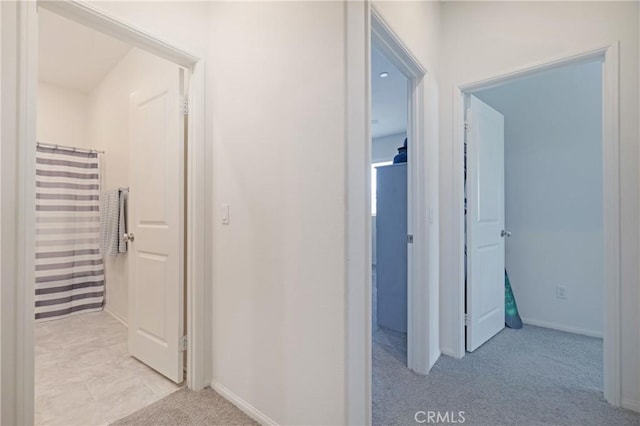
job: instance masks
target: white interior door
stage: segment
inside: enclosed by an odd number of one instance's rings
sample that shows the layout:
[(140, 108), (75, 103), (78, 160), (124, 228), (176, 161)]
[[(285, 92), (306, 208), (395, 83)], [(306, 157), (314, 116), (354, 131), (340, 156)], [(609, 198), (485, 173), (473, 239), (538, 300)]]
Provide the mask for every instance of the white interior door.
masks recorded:
[(472, 95), (470, 97), (467, 113), (467, 213), (466, 220), (467, 228), (466, 345), (467, 351), (473, 351), (504, 328), (505, 320), (504, 272), (505, 262), (504, 220), (505, 216), (504, 185), (504, 116)]
[(183, 333), (184, 267), (184, 118), (181, 110), (183, 70), (175, 65), (165, 69), (155, 69), (145, 81), (145, 86), (130, 95), (130, 160), (129, 231), (135, 237), (129, 245), (129, 336), (128, 341), (130, 354), (177, 383), (183, 382), (183, 356), (180, 343)]

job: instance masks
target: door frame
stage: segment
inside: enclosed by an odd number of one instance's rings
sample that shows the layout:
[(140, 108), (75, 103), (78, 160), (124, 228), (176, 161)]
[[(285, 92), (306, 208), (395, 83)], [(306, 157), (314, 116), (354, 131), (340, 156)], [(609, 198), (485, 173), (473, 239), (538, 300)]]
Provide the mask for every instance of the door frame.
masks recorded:
[(414, 235), (414, 243), (408, 247), (408, 367), (421, 374), (427, 374), (439, 355), (437, 315), (438, 297), (438, 261), (437, 257), (438, 227), (435, 205), (437, 198), (437, 140), (434, 128), (427, 126), (426, 110), (434, 107), (425, 102), (435, 89), (431, 76), (419, 61), (396, 34), (369, 0), (358, 2), (346, 2), (346, 119), (346, 198), (347, 212), (345, 220), (346, 232), (346, 401), (346, 424), (370, 424), (372, 413), (371, 397), (372, 349), (371, 198), (371, 47), (373, 42), (408, 79), (409, 118), (407, 131), (409, 148), (408, 173), (408, 207), (408, 233)]
[(604, 398), (613, 405), (621, 406), (621, 319), (619, 314), (621, 304), (620, 201), (619, 80), (619, 41), (608, 43), (497, 74), (484, 79), (453, 86), (453, 136), (454, 186), (453, 203), (455, 215), (453, 260), (457, 268), (457, 280), (452, 289), (453, 322), (452, 326), (454, 347), (452, 355), (461, 359), (465, 354), (465, 339), (464, 320), (465, 306), (464, 285), (465, 263), (464, 250), (465, 244), (464, 219), (464, 146), (465, 96), (477, 91), (503, 85), (512, 81), (544, 71), (572, 64), (597, 60), (602, 60), (603, 104), (603, 206), (604, 250), (604, 331), (603, 335), (604, 357)]
[[(393, 32), (373, 6), (371, 12), (371, 45), (380, 50), (387, 60), (400, 71), (407, 80), (407, 150), (408, 154), (407, 169), (407, 235), (414, 235), (414, 244), (407, 244), (407, 368), (422, 374), (427, 374), (430, 368), (427, 357), (423, 351), (425, 345), (423, 341), (428, 332), (428, 325), (420, 314), (425, 300), (420, 283), (425, 271), (416, 259), (426, 258), (424, 251), (427, 245), (426, 233), (417, 217), (426, 217), (418, 210), (425, 192), (425, 182), (423, 178), (425, 164), (423, 147), (424, 143), (424, 97), (424, 78), (427, 72), (424, 68)], [(367, 161), (371, 164), (371, 148), (365, 154)], [(371, 190), (367, 194), (367, 203), (371, 206)], [(370, 175), (366, 186), (371, 188)], [(369, 207), (368, 221), (371, 219), (371, 208)]]
[[(38, 21), (37, 8), (41, 7), (182, 66), (190, 71), (187, 170), (187, 232), (187, 256), (185, 262), (187, 274), (187, 333), (189, 337), (187, 348), (187, 387), (198, 391), (207, 385), (205, 353), (208, 341), (205, 331), (205, 302), (207, 293), (205, 285), (205, 241), (202, 229), (206, 229), (205, 216), (206, 199), (205, 184), (205, 64), (204, 59), (107, 13), (87, 2), (74, 0), (58, 2), (32, 2), (22, 1), (14, 3), (17, 20), (14, 33), (16, 52), (2, 52), (3, 58), (17, 59), (16, 92), (16, 112), (6, 120), (15, 119), (15, 147), (18, 156), (15, 185), (16, 228), (20, 237), (16, 240), (16, 279), (12, 289), (3, 287), (1, 297), (12, 295), (13, 305), (3, 302), (3, 308), (11, 309), (16, 322), (12, 324), (2, 321), (3, 337), (2, 346), (6, 344), (4, 333), (11, 325), (15, 334), (11, 336), (16, 348), (15, 357), (2, 357), (2, 371), (16, 371), (10, 383), (2, 382), (2, 394), (15, 394), (13, 401), (2, 401), (2, 424), (33, 424), (34, 414), (34, 300), (33, 287), (23, 283), (33, 282), (35, 235), (33, 231), (35, 216), (35, 165), (38, 49), (37, 42)], [(3, 167), (2, 180), (8, 177)]]

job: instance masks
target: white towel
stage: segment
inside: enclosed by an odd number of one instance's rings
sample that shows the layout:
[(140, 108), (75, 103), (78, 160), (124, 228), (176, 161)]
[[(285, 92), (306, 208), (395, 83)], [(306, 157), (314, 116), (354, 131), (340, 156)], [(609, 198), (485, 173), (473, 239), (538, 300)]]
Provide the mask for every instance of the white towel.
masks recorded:
[(102, 192), (100, 199), (101, 236), (100, 241), (100, 252), (104, 255), (114, 256), (118, 254), (120, 236), (119, 231), (119, 190), (115, 189)]
[(127, 212), (128, 190), (122, 188), (119, 192), (119, 210), (118, 227), (119, 245), (118, 249), (119, 253), (127, 253), (127, 242), (121, 237), (127, 232), (127, 225), (126, 220), (127, 216)]

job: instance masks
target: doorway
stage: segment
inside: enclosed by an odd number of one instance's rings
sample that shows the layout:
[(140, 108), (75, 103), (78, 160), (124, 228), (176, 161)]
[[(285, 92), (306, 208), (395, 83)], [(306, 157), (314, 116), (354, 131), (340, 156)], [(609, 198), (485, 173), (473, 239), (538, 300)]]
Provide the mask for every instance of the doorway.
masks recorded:
[[(186, 161), (187, 165), (185, 218), (186, 230), (184, 239), (187, 247), (187, 257), (184, 270), (186, 277), (186, 326), (189, 339), (182, 336), (174, 344), (186, 346), (187, 352), (179, 354), (188, 364), (186, 382), (190, 389), (198, 390), (205, 387), (204, 352), (207, 345), (204, 330), (204, 234), (201, 230), (206, 228), (203, 214), (206, 203), (204, 194), (204, 63), (201, 59), (138, 29), (91, 6), (83, 3), (58, 2), (16, 3), (15, 8), (19, 18), (13, 32), (7, 32), (8, 38), (15, 37), (20, 74), (23, 78), (16, 80), (17, 91), (15, 116), (20, 118), (21, 128), (16, 132), (15, 147), (21, 161), (16, 164), (17, 173), (24, 178), (17, 182), (16, 191), (22, 196), (14, 202), (20, 219), (18, 226), (22, 236), (17, 256), (18, 271), (22, 278), (17, 282), (34, 282), (35, 261), (32, 257), (36, 247), (36, 241), (34, 229), (36, 190), (35, 181), (37, 128), (37, 48), (38, 8), (49, 10), (59, 15), (130, 44), (136, 48), (160, 57), (188, 70), (189, 80), (189, 117)], [(16, 423), (33, 424), (34, 408), (34, 389), (33, 385), (34, 363), (34, 309), (35, 299), (32, 285), (16, 288), (17, 327), (16, 344), (21, 355), (14, 360), (17, 379), (14, 399), (20, 404), (3, 406), (3, 418), (14, 419)]]
[(179, 389), (185, 375), (182, 336), (186, 335), (184, 320), (185, 265), (184, 204), (185, 116), (180, 104), (188, 90), (184, 68), (42, 8), (38, 13), (39, 37), (38, 103), (36, 159), (35, 344), (35, 424), (89, 424), (115, 421)]
[[(429, 216), (428, 209), (429, 182), (427, 176), (426, 164), (432, 164), (426, 159), (425, 112), (424, 97), (426, 71), (404, 46), (398, 40), (389, 27), (372, 7), (371, 12), (371, 45), (376, 53), (382, 55), (384, 62), (394, 67), (406, 82), (406, 137), (407, 141), (406, 154), (406, 239), (401, 245), (406, 248), (406, 366), (410, 369), (423, 375), (429, 371), (432, 355), (429, 349), (434, 344), (430, 339), (430, 331), (426, 314), (431, 290), (430, 283), (430, 265), (417, 259), (429, 259), (430, 235), (427, 230), (430, 222), (426, 223), (418, 218)], [(364, 223), (369, 223), (367, 235), (369, 241), (362, 241), (363, 247), (371, 247), (372, 240), (370, 214), (372, 207), (372, 195), (367, 193), (366, 202), (367, 219)], [(365, 152), (369, 152), (365, 166), (367, 176), (371, 176), (371, 137)], [(372, 264), (370, 250), (363, 250), (362, 254), (366, 255), (369, 271)], [(372, 325), (373, 317), (370, 310), (365, 316), (367, 323)], [(385, 72), (381, 70), (377, 76), (367, 75), (367, 79), (378, 78)], [(371, 181), (365, 183), (365, 188), (371, 188)], [(371, 343), (371, 333), (365, 337)], [(404, 314), (399, 314), (396, 318), (403, 318)], [(402, 294), (398, 299), (404, 301)], [(374, 50), (369, 51), (370, 58)], [(396, 149), (402, 146), (403, 140)], [(397, 122), (401, 122), (405, 119), (401, 118)], [(391, 142), (396, 143), (394, 137)]]
[(371, 166), (372, 304), (372, 337), (375, 348), (379, 347), (392, 352), (405, 366), (407, 362), (408, 280), (407, 220), (409, 207), (408, 180), (408, 142), (407, 133), (408, 83), (406, 78), (378, 49), (374, 44), (371, 51), (372, 121)]
[[(371, 51), (367, 77), (370, 81), (371, 116), (368, 125), (370, 130), (366, 149), (366, 176), (372, 176), (364, 186), (368, 191), (366, 210), (368, 230), (364, 234), (370, 241), (360, 241), (367, 259), (367, 269), (371, 271), (373, 249), (375, 253), (376, 284), (367, 288), (375, 302), (364, 316), (368, 326), (372, 326), (363, 337), (367, 339), (371, 349), (365, 362), (372, 365), (364, 381), (371, 384), (370, 391), (373, 421), (377, 419), (387, 403), (384, 391), (387, 387), (386, 380), (398, 373), (426, 375), (437, 357), (437, 337), (429, 313), (429, 306), (437, 302), (436, 282), (434, 268), (437, 219), (430, 203), (437, 197), (432, 176), (437, 174), (437, 156), (430, 157), (433, 140), (427, 139), (425, 98), (433, 94), (427, 90), (427, 72), (399, 40), (378, 14), (375, 8), (371, 8)], [(386, 102), (387, 111), (376, 104), (381, 93), (381, 84), (395, 78), (396, 89), (391, 91), (399, 98)], [(383, 125), (395, 122), (389, 118), (396, 116), (397, 125), (384, 137)], [(371, 166), (375, 161), (387, 161), (386, 165)], [(360, 167), (362, 154), (354, 161)], [(375, 196), (372, 189), (375, 169)], [(376, 215), (372, 216), (374, 199)]]
[[(524, 324), (601, 338), (603, 331), (604, 258), (602, 180), (602, 62), (596, 61), (569, 65), (468, 95), (466, 112), (467, 216), (467, 351), (472, 352), (504, 327), (505, 310), (502, 294), (506, 285), (496, 285), (494, 297), (492, 283), (502, 283), (502, 269), (506, 271)], [(474, 299), (486, 299), (496, 301), (483, 306)], [(495, 218), (489, 214), (489, 206), (497, 206)], [(493, 325), (489, 309), (493, 309), (498, 318)], [(496, 272), (486, 271), (495, 264)], [(492, 183), (491, 187), (482, 185), (482, 181)], [(495, 247), (495, 255), (488, 247)]]
[[(602, 200), (599, 205), (602, 223), (602, 245), (603, 255), (598, 257), (602, 263), (603, 291), (599, 293), (602, 303), (602, 363), (604, 373), (600, 390), (604, 392), (605, 398), (614, 405), (619, 405), (620, 379), (617, 360), (619, 353), (619, 317), (615, 314), (619, 307), (619, 257), (618, 244), (620, 236), (619, 231), (619, 194), (618, 144), (616, 111), (615, 107), (617, 100), (617, 46), (611, 45), (586, 51), (527, 67), (482, 81), (461, 86), (454, 97), (456, 139), (459, 144), (459, 153), (460, 178), (462, 183), (463, 171), (465, 101), (470, 94), (502, 86), (528, 78), (532, 78), (545, 72), (575, 65), (590, 63), (597, 63), (596, 67), (600, 69), (602, 91), (601, 110), (601, 154), (600, 159), (602, 190)], [(465, 342), (465, 299), (465, 284), (461, 283), (456, 289), (460, 302), (459, 316), (454, 316), (456, 323), (456, 334), (461, 349), (457, 356), (462, 358), (466, 347)], [(561, 304), (567, 296), (570, 285), (554, 281), (551, 297)], [(464, 188), (461, 184), (460, 200), (460, 214), (464, 216)], [(464, 252), (459, 253), (461, 275), (465, 276)], [(596, 335), (570, 326), (565, 331)], [(503, 227), (499, 232), (503, 230), (506, 238), (509, 230)], [(538, 325), (548, 326), (549, 324), (538, 321)], [(576, 297), (580, 297), (580, 293), (572, 292)], [(474, 319), (472, 313), (470, 321), (475, 321), (478, 317)], [(474, 202), (468, 198), (469, 204)], [(524, 319), (528, 319), (525, 312)]]
[(602, 395), (603, 386), (603, 326), (604, 262), (602, 170), (602, 60), (567, 65), (542, 72), (495, 87), (468, 93), (466, 105), (466, 186), (467, 204), (466, 348), (468, 361), (490, 370), (490, 359), (501, 353), (510, 359), (503, 366), (506, 376), (516, 383), (530, 373), (523, 374), (532, 365), (542, 372), (528, 384), (537, 388), (543, 380), (550, 392), (583, 392)]

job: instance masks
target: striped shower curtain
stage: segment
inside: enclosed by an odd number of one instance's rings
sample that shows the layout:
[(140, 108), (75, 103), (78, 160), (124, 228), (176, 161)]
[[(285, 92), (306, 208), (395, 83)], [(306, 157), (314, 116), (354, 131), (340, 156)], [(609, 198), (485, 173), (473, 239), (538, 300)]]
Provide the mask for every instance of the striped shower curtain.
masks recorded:
[(98, 153), (84, 152), (60, 148), (38, 146), (36, 161), (36, 204), (35, 317), (36, 321), (56, 319), (83, 312), (101, 310), (104, 303), (104, 267), (99, 249), (100, 227), (99, 197), (100, 189)]

